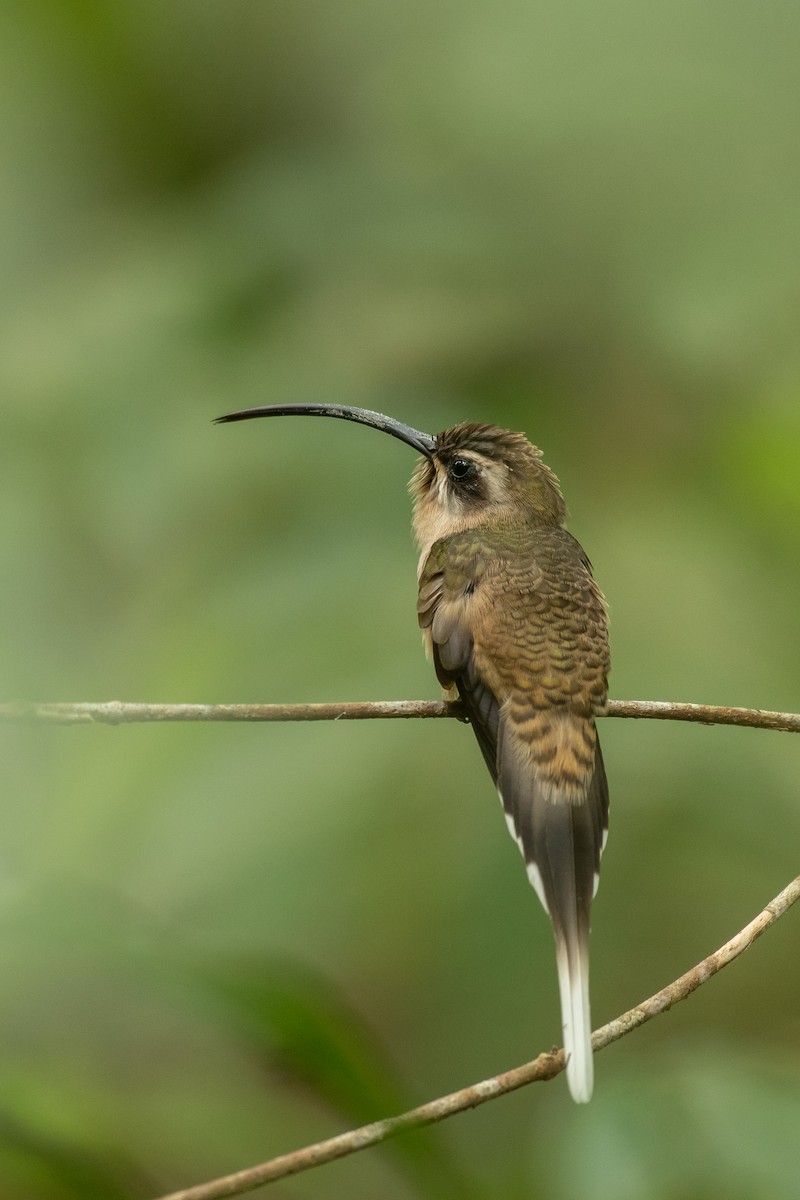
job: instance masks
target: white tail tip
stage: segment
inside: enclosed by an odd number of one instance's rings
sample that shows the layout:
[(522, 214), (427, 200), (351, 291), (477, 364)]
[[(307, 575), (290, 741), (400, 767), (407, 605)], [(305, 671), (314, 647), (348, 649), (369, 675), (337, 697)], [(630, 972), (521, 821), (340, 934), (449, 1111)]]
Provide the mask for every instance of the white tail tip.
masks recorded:
[(587, 1103), (591, 1098), (593, 1087), (593, 1055), (591, 1041), (591, 1024), (588, 979), (588, 962), (586, 956), (578, 953), (570, 963), (570, 957), (565, 946), (558, 946), (557, 951), (557, 962), (561, 1003), (567, 1081), (572, 1098), (577, 1103)]

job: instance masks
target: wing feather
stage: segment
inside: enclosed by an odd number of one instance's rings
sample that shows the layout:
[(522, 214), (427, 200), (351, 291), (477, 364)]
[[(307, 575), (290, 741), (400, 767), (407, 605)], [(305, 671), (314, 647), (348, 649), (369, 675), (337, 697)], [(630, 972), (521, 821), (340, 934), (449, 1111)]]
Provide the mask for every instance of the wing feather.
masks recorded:
[(465, 579), (459, 573), (457, 589), (446, 586), (444, 566), (434, 550), (421, 576), (418, 606), (419, 625), (428, 636), (437, 677), (444, 688), (456, 687), (493, 780), (497, 782), (497, 747), (500, 710), (498, 699), (476, 665), (474, 641), (471, 629), (478, 573)]

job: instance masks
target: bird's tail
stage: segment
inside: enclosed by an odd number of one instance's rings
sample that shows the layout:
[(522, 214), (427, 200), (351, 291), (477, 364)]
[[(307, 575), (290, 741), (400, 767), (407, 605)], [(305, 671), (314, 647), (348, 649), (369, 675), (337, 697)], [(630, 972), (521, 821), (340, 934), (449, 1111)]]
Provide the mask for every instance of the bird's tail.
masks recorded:
[(588, 926), (586, 936), (570, 939), (556, 935), (556, 954), (568, 1087), (575, 1103), (587, 1103), (592, 1096), (594, 1074), (593, 1065), (589, 987)]
[[(543, 799), (533, 816), (535, 864), (541, 886), (537, 891), (551, 918), (556, 942), (556, 955), (568, 1083), (573, 1100), (584, 1104), (592, 1097), (593, 1069), (589, 988), (589, 936), (590, 906), (594, 888), (594, 864), (595, 841), (593, 823), (588, 799), (582, 803)], [(534, 872), (528, 868), (533, 883)]]
[[(545, 738), (533, 738), (524, 745), (516, 738), (505, 737), (498, 783), (510, 825), (525, 858), (529, 878), (551, 919), (554, 930), (568, 1083), (574, 1101), (584, 1104), (591, 1098), (593, 1083), (589, 990), (589, 940), (590, 908), (599, 875), (599, 863), (607, 826), (608, 797), (602, 758), (593, 723), (564, 715), (560, 729), (552, 731), (559, 749), (558, 758), (543, 755), (537, 763)], [(568, 766), (568, 749), (577, 740), (573, 765)], [(586, 764), (582, 780), (577, 769), (580, 761)]]

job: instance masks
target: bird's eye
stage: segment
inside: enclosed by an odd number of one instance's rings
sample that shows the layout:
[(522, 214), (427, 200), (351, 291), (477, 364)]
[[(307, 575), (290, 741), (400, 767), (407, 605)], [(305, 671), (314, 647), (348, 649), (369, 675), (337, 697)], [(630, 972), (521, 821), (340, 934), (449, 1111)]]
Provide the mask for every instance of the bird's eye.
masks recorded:
[(465, 480), (475, 469), (474, 463), (470, 460), (463, 458), (455, 458), (450, 465), (450, 474), (452, 478), (458, 481)]

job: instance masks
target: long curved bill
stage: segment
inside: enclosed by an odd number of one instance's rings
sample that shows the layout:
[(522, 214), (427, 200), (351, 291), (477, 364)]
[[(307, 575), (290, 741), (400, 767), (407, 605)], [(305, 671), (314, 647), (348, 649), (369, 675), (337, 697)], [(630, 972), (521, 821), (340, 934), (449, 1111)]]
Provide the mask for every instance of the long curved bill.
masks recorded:
[(256, 407), (226, 414), (215, 419), (214, 423), (225, 423), (261, 417), (296, 415), (324, 416), (348, 420), (370, 426), (399, 439), (430, 459), (437, 445), (434, 437), (377, 412), (357, 407), (328, 404), (291, 404)]

